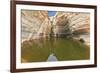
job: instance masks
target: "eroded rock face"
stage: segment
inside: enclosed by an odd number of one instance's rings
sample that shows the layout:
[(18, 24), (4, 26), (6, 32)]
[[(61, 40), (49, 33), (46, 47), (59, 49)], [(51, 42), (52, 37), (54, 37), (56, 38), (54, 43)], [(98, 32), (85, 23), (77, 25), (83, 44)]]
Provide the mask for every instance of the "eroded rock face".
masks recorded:
[[(65, 12), (58, 12), (56, 17), (55, 20), (56, 18), (55, 24), (56, 22), (56, 27), (61, 27), (65, 27), (65, 30), (69, 28), (72, 30), (70, 31), (74, 31), (72, 32), (76, 31), (89, 33), (90, 25), (90, 14), (88, 13), (73, 13), (69, 12), (71, 13)], [(57, 32), (56, 30), (55, 32)], [(56, 29), (56, 28), (55, 27), (55, 29)], [(59, 28), (57, 28), (57, 29), (58, 29)]]
[(65, 34), (63, 35), (67, 37), (68, 36), (74, 37), (72, 38), (76, 39), (82, 39), (82, 38), (87, 42), (89, 43), (90, 26), (90, 15), (89, 13), (71, 12), (56, 12), (56, 15), (51, 17), (48, 17), (48, 11), (37, 11), (27, 10), (23, 10), (21, 11), (22, 19), (21, 17), (22, 21), (21, 19), (22, 25), (22, 42), (26, 40), (37, 39), (41, 38), (42, 37), (49, 37), (50, 32), (51, 34), (51, 29), (53, 26), (53, 31), (55, 38), (57, 35), (61, 35)]
[(49, 33), (50, 27), (50, 23), (47, 16), (48, 16), (48, 12), (46, 11), (35, 11), (27, 10), (23, 10), (21, 11), (22, 19), (21, 21), (22, 25), (22, 41), (34, 39), (39, 38), (39, 37), (45, 35), (43, 34), (47, 35)]
[(54, 24), (55, 22), (54, 33), (57, 34), (61, 34), (61, 36), (64, 32), (64, 36), (70, 36), (74, 38), (75, 39), (79, 39), (77, 40), (84, 39), (85, 42), (87, 42), (85, 43), (89, 45), (90, 39), (89, 40), (90, 35), (89, 37), (90, 33), (90, 14), (89, 13), (85, 13), (75, 12), (77, 13), (73, 12), (75, 13), (71, 12), (57, 12), (56, 16), (55, 17)]

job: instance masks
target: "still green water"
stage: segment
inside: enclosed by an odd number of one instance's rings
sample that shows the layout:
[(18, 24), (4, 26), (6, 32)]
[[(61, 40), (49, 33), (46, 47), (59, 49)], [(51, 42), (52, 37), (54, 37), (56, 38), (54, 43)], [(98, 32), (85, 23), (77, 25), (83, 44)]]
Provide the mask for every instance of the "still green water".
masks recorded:
[(27, 62), (25, 63), (30, 62), (46, 62), (49, 56), (49, 55), (53, 53), (59, 62), (60, 61), (75, 60), (85, 60), (90, 58), (90, 50), (89, 46), (87, 46), (80, 42), (76, 40), (63, 38), (56, 38), (52, 39), (42, 39), (29, 41), (23, 42), (21, 49), (21, 62)]

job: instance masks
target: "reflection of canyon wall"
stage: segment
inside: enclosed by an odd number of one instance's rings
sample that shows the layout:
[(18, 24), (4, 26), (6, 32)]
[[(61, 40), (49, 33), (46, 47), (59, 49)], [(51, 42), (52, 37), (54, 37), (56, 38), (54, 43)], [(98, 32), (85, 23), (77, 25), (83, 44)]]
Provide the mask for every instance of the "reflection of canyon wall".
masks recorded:
[[(51, 32), (51, 28), (53, 25), (53, 32), (55, 37), (64, 36), (73, 37), (75, 39), (81, 39), (81, 38), (85, 40), (86, 44), (89, 44), (90, 25), (90, 14), (88, 13), (80, 13), (76, 12), (78, 13), (73, 12), (75, 13), (69, 12), (57, 12), (55, 16), (51, 17), (48, 17), (48, 12), (46, 11), (32, 11), (22, 10), (22, 41), (27, 40), (35, 39), (43, 37), (48, 37)], [(53, 21), (52, 22), (52, 23), (49, 22)]]
[(21, 19), (22, 25), (22, 41), (28, 40), (35, 39), (42, 37), (44, 37), (49, 34), (50, 30), (50, 26), (51, 28), (50, 23), (48, 20), (48, 17), (47, 16), (48, 12), (46, 11), (36, 11), (22, 10), (22, 21)]

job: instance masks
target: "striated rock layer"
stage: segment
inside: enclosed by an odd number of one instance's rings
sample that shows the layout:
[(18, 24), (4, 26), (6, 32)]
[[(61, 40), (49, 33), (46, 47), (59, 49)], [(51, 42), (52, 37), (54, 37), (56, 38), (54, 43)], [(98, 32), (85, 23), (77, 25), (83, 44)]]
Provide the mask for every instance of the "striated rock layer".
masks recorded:
[(89, 45), (90, 26), (90, 14), (88, 13), (72, 12), (56, 12), (55, 16), (48, 17), (48, 11), (35, 11), (27, 10), (23, 10), (21, 11), (22, 19), (21, 17), (22, 21), (21, 19), (22, 27), (22, 42), (26, 40), (37, 39), (46, 37), (50, 37), (49, 36), (51, 32), (51, 29), (55, 37), (63, 37), (61, 36), (68, 37), (72, 37), (74, 39), (84, 39), (85, 42), (87, 42), (85, 43)]
[(64, 36), (70, 36), (75, 39), (79, 39), (77, 40), (81, 39), (84, 39), (85, 43), (89, 45), (90, 41), (89, 37), (90, 39), (90, 14), (89, 13), (85, 13), (75, 12), (77, 13), (73, 12), (57, 12), (57, 13), (54, 19), (54, 33), (56, 34), (58, 34), (54, 36), (57, 36), (59, 34), (62, 34), (60, 35), (64, 34)]
[(50, 26), (51, 28), (50, 23), (47, 16), (48, 16), (48, 12), (46, 11), (33, 11), (29, 10), (31, 11), (27, 10), (22, 10), (22, 14), (21, 12), (22, 16), (22, 21), (21, 19), (22, 25), (22, 42), (26, 40), (36, 39), (42, 37), (40, 36), (44, 36), (44, 37), (49, 34), (50, 30)]

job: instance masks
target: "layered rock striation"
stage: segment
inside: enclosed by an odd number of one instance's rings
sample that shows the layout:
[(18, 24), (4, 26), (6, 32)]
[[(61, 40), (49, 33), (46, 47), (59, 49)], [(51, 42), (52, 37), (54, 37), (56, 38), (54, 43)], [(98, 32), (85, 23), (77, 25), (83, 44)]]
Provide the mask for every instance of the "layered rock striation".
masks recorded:
[(22, 27), (22, 42), (26, 40), (36, 39), (41, 37), (44, 36), (44, 37), (48, 35), (50, 31), (50, 26), (51, 28), (50, 23), (47, 16), (49, 16), (47, 14), (49, 13), (46, 11), (36, 11), (26, 10), (22, 10), (21, 14), (22, 16), (22, 21), (21, 19)]
[(43, 38), (47, 37), (48, 38), (50, 37), (50, 33), (52, 32), (55, 38), (56, 37), (72, 37), (74, 39), (78, 39), (78, 40), (82, 39), (86, 42), (85, 43), (89, 45), (90, 41), (89, 43), (90, 40), (89, 39), (90, 35), (89, 37), (90, 33), (90, 14), (88, 13), (72, 12), (59, 12), (61, 11), (55, 12), (57, 13), (53, 16), (49, 17), (48, 15), (48, 11), (36, 11), (26, 10), (22, 10), (21, 13), (22, 17), (21, 15), (22, 31), (22, 42), (26, 40), (36, 39)]
[(84, 43), (89, 45), (90, 41), (89, 36), (90, 38), (90, 14), (89, 13), (85, 13), (75, 12), (77, 13), (73, 12), (57, 12), (57, 13), (54, 20), (54, 32), (56, 37), (72, 37), (74, 39), (80, 40), (81, 39), (85, 41), (86, 42)]

